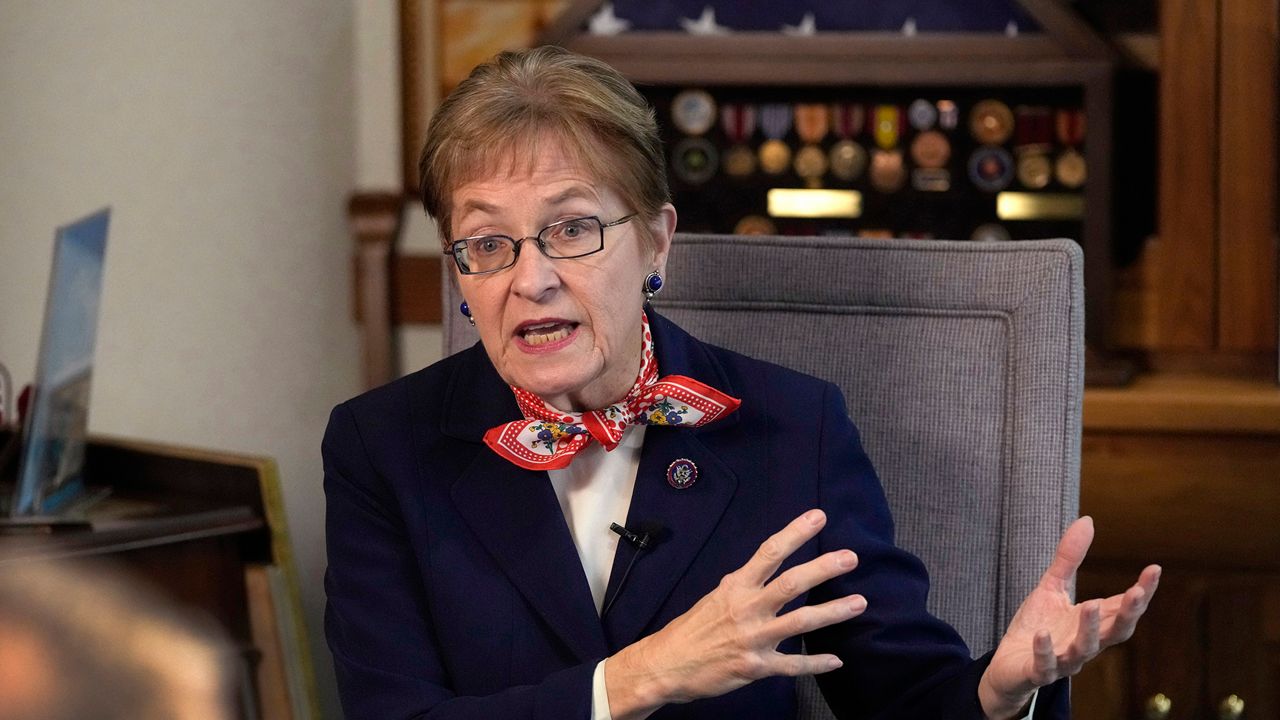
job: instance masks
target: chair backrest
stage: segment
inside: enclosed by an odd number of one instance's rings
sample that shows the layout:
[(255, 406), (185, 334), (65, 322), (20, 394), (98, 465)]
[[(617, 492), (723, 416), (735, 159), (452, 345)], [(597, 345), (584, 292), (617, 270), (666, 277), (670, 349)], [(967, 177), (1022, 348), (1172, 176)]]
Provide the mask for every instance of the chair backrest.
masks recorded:
[[(921, 557), (932, 574), (931, 610), (957, 628), (976, 655), (991, 649), (1053, 555), (1057, 538), (1077, 513), (1084, 361), (1082, 253), (1069, 239), (994, 243), (875, 239), (677, 235), (670, 257), (665, 287), (654, 305), (699, 339), (830, 380), (840, 386), (882, 480), (895, 517), (898, 543)], [(446, 313), (445, 352), (454, 352), (474, 342), (475, 332), (459, 317)], [(452, 283), (444, 283), (448, 307), (454, 307)]]

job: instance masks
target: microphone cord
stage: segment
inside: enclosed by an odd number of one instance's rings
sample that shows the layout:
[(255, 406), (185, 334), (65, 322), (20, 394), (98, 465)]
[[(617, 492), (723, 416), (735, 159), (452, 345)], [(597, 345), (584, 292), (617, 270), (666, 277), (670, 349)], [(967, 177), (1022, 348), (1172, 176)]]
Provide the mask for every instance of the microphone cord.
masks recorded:
[(601, 611), (601, 619), (605, 617), (620, 595), (631, 570), (643, 550), (647, 549), (649, 542), (649, 533), (637, 534), (616, 523), (611, 523), (611, 530), (618, 534), (635, 548), (634, 552), (623, 573), (617, 585), (617, 589)]

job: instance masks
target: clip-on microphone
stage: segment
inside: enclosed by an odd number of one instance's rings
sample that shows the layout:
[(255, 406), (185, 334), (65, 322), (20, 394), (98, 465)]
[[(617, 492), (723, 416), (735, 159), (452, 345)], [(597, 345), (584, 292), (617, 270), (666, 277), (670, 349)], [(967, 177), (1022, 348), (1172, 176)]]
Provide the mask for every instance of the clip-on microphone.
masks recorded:
[(614, 594), (605, 605), (601, 612), (601, 619), (605, 616), (621, 594), (628, 576), (631, 570), (642, 551), (646, 550), (657, 541), (655, 535), (661, 532), (660, 527), (649, 528), (650, 523), (645, 525), (647, 529), (635, 532), (615, 522), (610, 524), (610, 529), (635, 548), (634, 553), (617, 585), (617, 589)]

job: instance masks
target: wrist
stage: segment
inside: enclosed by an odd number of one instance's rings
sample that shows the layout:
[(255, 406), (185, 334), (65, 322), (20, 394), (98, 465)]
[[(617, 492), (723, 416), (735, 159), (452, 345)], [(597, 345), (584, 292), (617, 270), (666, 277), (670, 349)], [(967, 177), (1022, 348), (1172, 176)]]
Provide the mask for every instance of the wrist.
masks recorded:
[(667, 688), (657, 669), (645, 661), (642, 644), (646, 641), (641, 640), (610, 657), (604, 663), (606, 691), (613, 720), (641, 720), (668, 702), (673, 695)]
[(1025, 693), (1011, 693), (1001, 692), (994, 688), (989, 679), (989, 672), (985, 672), (980, 680), (978, 688), (978, 699), (987, 720), (1011, 720), (1024, 717), (1032, 699), (1035, 695), (1035, 687)]

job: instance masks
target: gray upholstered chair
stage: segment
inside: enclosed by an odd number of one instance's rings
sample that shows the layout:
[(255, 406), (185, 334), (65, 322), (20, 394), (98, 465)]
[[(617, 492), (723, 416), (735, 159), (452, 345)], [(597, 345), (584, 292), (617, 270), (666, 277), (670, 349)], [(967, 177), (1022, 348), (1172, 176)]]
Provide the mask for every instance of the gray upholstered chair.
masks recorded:
[[(896, 520), (898, 543), (923, 558), (932, 576), (931, 610), (955, 626), (976, 655), (989, 651), (1052, 557), (1058, 536), (1077, 514), (1083, 380), (1083, 314), (1082, 253), (1074, 242), (1063, 240), (1005, 243), (678, 235), (670, 256), (666, 286), (654, 304), (698, 338), (830, 380), (843, 388), (851, 415), (880, 474)], [(445, 312), (445, 352), (454, 352), (476, 341), (474, 332), (457, 313)], [(803, 717), (830, 717), (812, 680), (800, 683)], [(447, 309), (457, 306), (452, 282), (444, 282)]]

